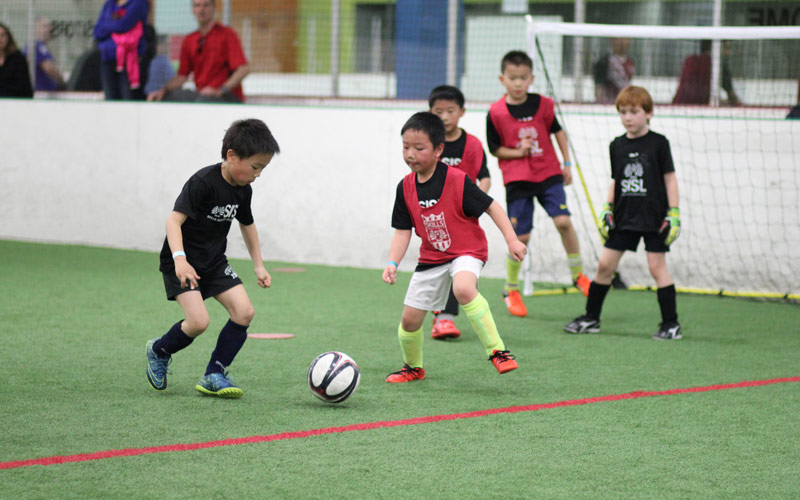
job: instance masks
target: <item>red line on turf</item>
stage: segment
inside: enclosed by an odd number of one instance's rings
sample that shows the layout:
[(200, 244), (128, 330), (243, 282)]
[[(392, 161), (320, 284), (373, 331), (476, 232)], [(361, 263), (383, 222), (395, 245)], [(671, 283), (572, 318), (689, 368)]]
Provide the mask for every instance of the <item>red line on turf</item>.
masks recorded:
[(0, 469), (11, 469), (38, 465), (42, 466), (168, 452), (186, 451), (227, 446), (268, 442), (309, 437), (319, 435), (430, 423), (508, 413), (516, 413), (605, 402), (660, 396), (664, 396), (754, 387), (793, 382), (800, 382), (800, 376), (793, 377), (704, 386), (700, 387), (682, 388), (660, 391), (637, 391), (621, 394), (528, 405), (491, 409), (462, 413), (430, 416), (399, 420), (381, 421), (301, 431), (295, 431), (263, 436), (254, 436), (188, 444), (178, 444), (139, 448), (120, 449), (73, 455), (44, 457), (35, 459), (0, 462)]

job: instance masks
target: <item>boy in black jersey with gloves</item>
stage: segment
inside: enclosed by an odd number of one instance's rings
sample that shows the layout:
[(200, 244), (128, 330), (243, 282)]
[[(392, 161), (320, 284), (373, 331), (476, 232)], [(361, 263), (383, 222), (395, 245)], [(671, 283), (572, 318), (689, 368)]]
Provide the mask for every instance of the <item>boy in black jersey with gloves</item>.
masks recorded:
[(666, 253), (680, 233), (680, 218), (678, 188), (669, 142), (664, 136), (649, 130), (649, 121), (653, 115), (653, 100), (645, 88), (629, 86), (621, 91), (616, 100), (616, 107), (627, 133), (612, 140), (610, 147), (612, 178), (607, 201), (601, 214), (599, 232), (606, 243), (599, 260), (597, 273), (590, 286), (585, 314), (563, 326), (567, 333), (595, 333), (600, 331), (600, 315), (604, 300), (610, 288), (614, 273), (625, 251), (636, 251), (640, 239), (644, 239), (648, 265), (657, 286), (657, 293), (662, 319), (659, 329), (652, 338), (656, 340), (676, 340), (682, 338), (682, 330), (677, 318), (675, 285), (666, 265)]

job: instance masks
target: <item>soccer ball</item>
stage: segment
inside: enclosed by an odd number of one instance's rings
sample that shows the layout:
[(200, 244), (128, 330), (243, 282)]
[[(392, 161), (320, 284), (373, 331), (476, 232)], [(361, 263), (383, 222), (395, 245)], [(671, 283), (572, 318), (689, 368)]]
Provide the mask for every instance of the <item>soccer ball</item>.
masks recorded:
[(309, 368), (307, 378), (309, 387), (315, 396), (329, 403), (339, 403), (350, 397), (357, 390), (360, 380), (360, 371), (354, 360), (346, 354), (335, 351), (331, 351), (320, 354), (314, 359)]

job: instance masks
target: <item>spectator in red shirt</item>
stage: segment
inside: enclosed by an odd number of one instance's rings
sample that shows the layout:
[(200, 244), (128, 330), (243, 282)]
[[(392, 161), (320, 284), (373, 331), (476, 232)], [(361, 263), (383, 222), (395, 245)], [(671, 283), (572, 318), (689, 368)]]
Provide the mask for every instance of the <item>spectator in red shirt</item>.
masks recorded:
[[(198, 30), (187, 35), (182, 44), (178, 74), (166, 83), (164, 87), (148, 94), (147, 101), (158, 101), (243, 102), (244, 98), (241, 86), (241, 82), (249, 72), (249, 66), (238, 37), (234, 30), (215, 21), (215, 0), (192, 0), (192, 11), (198, 23)], [(181, 89), (192, 73), (197, 91)]]
[[(708, 105), (710, 101), (711, 63), (711, 56), (712, 40), (702, 40), (700, 44), (700, 54), (688, 56), (684, 61), (676, 94), (673, 99), (672, 104), (691, 104)], [(731, 74), (728, 62), (731, 51), (729, 40), (723, 40), (721, 44), (721, 80), (720, 85), (728, 97), (728, 105), (739, 106), (741, 102), (733, 87)]]

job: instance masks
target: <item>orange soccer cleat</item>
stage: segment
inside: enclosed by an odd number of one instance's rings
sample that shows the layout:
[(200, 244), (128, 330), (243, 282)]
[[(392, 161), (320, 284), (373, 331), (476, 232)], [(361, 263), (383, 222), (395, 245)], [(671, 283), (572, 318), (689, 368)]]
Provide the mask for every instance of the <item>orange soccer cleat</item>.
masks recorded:
[(423, 367), (413, 368), (406, 364), (403, 367), (400, 371), (389, 374), (385, 381), (389, 383), (403, 383), (418, 380), (423, 380), (425, 377), (425, 371)]
[(492, 355), (489, 359), (500, 374), (503, 374), (518, 368), (518, 365), (513, 354), (512, 356), (508, 350), (494, 350)]
[(520, 317), (525, 317), (527, 314), (527, 309), (518, 290), (512, 290), (504, 293), (504, 301), (510, 314)]
[(584, 295), (588, 297), (589, 293), (589, 289), (591, 284), (591, 280), (587, 276), (580, 272), (574, 282), (574, 286), (580, 290)]
[(434, 340), (445, 340), (449, 338), (457, 339), (460, 335), (460, 332), (452, 320), (446, 319), (440, 321), (435, 313), (433, 319), (432, 333), (431, 335)]

